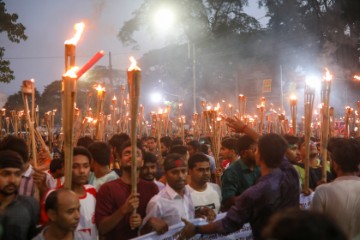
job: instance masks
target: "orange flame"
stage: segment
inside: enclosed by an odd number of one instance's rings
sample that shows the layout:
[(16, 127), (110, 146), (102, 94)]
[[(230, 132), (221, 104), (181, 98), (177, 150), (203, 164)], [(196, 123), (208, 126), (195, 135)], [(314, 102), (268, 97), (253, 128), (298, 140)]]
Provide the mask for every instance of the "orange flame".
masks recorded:
[(73, 67), (70, 69), (63, 75), (64, 77), (77, 78), (77, 76), (76, 72), (78, 71), (79, 67), (75, 67), (77, 66)]
[(352, 77), (356, 80), (359, 80), (360, 82), (360, 76), (359, 75), (355, 75)]
[(131, 63), (130, 67), (129, 67), (128, 71), (141, 71), (141, 70), (137, 65), (137, 63), (134, 57), (132, 55), (129, 59)]
[(70, 39), (65, 41), (65, 44), (68, 45), (76, 45), (80, 38), (84, 29), (85, 25), (83, 22), (79, 22), (81, 23), (78, 23), (74, 25), (74, 30), (75, 28), (76, 32), (73, 38)]
[(114, 101), (118, 100), (117, 99), (115, 95), (112, 99)]
[(297, 100), (297, 96), (293, 94), (290, 96), (290, 100)]
[(324, 80), (327, 81), (331, 81), (333, 77), (333, 75), (329, 72), (328, 68), (325, 68), (326, 72), (325, 73)]
[(105, 88), (103, 87), (99, 84), (95, 89), (99, 92), (105, 91)]

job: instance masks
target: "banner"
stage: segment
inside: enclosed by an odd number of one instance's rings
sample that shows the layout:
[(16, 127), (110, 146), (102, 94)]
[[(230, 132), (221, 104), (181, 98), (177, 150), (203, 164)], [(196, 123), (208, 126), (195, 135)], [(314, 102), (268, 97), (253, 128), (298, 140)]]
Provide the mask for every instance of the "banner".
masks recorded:
[(263, 80), (262, 91), (263, 93), (267, 93), (272, 91), (272, 79), (265, 79)]
[(306, 195), (303, 193), (300, 194), (300, 208), (304, 210), (306, 210), (310, 209), (312, 201), (314, 196), (314, 192), (310, 192), (312, 193), (310, 195)]
[[(241, 229), (237, 231), (225, 236), (220, 234), (214, 234), (204, 235), (198, 234), (188, 240), (214, 240), (218, 239), (227, 240), (253, 240), (252, 231), (249, 223), (246, 223)], [(176, 224), (169, 227), (169, 231), (159, 236), (156, 232), (154, 232), (132, 239), (135, 240), (177, 240), (177, 233), (184, 227), (184, 223), (182, 222), (177, 224)], [(198, 219), (189, 220), (195, 225), (204, 225), (208, 223), (203, 219), (198, 218)], [(225, 217), (227, 213), (219, 213), (215, 221), (219, 220)]]

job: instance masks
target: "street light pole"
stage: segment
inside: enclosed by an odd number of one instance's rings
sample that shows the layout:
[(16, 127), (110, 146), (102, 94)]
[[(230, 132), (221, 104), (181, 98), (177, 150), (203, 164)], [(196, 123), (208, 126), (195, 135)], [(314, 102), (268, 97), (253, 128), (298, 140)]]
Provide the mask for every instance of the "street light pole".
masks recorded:
[(192, 58), (193, 56), (193, 112), (195, 113), (197, 112), (196, 107), (196, 47), (194, 42), (192, 45), (193, 54)]

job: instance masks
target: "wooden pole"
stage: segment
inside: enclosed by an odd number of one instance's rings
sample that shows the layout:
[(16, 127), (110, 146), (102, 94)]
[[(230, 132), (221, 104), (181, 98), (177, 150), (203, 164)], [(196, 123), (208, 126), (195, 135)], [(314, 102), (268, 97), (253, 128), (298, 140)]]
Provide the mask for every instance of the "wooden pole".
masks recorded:
[(77, 80), (76, 76), (64, 75), (62, 79), (62, 107), (63, 127), (62, 125), (63, 131), (64, 156), (65, 170), (65, 180), (64, 187), (71, 189), (72, 183), (72, 170), (73, 154), (74, 140), (73, 136), (74, 128), (75, 101), (76, 97), (76, 80)]
[[(132, 66), (128, 69), (127, 74), (128, 85), (130, 104), (130, 118), (131, 116), (130, 133), (132, 154), (131, 165), (131, 190), (132, 194), (137, 193), (137, 172), (136, 151), (137, 145), (136, 130), (137, 118), (139, 106), (140, 85), (141, 79), (141, 69), (136, 66), (136, 62), (134, 58), (131, 58)], [(137, 210), (138, 209), (134, 209), (133, 214), (136, 214)]]
[(322, 117), (321, 132), (322, 130), (321, 139), (321, 145), (322, 165), (322, 179), (321, 177), (322, 182), (326, 182), (327, 180), (327, 148), (329, 136), (329, 126), (330, 122), (329, 117), (330, 97), (331, 85), (331, 77), (330, 79), (326, 79), (322, 81), (322, 85), (321, 96), (323, 105), (322, 108)]
[(304, 165), (305, 174), (304, 187), (304, 191), (308, 192), (309, 190), (309, 181), (310, 149), (311, 125), (312, 119), (313, 104), (314, 102), (315, 92), (314, 88), (310, 87), (311, 86), (306, 85), (305, 89), (304, 100), (305, 130), (305, 134), (304, 138), (305, 142), (305, 154)]

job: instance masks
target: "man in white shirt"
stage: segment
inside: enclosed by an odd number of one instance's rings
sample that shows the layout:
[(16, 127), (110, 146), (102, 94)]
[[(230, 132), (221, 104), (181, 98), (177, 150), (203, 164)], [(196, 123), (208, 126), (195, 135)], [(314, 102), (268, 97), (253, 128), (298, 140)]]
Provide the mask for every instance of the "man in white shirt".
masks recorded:
[(142, 233), (146, 233), (152, 231), (156, 231), (159, 235), (167, 231), (169, 226), (176, 224), (181, 222), (181, 218), (189, 219), (193, 219), (195, 215), (194, 209), (189, 192), (185, 187), (186, 182), (187, 170), (186, 163), (180, 154), (170, 154), (165, 158), (164, 165), (165, 175), (167, 183), (164, 189), (163, 189), (149, 201), (146, 211), (146, 216), (143, 221)]
[(86, 239), (85, 233), (76, 230), (77, 227), (80, 221), (80, 204), (78, 196), (72, 191), (65, 188), (61, 188), (51, 192), (47, 198), (45, 203), (45, 207), (46, 213), (49, 219), (49, 224), (43, 229), (41, 233), (36, 236), (33, 240), (61, 239), (70, 239), (79, 240)]
[[(82, 147), (74, 147), (73, 154), (72, 177), (72, 183), (71, 190), (75, 192), (79, 199), (80, 203), (80, 219), (76, 231), (82, 232), (86, 238), (86, 240), (96, 240), (98, 237), (98, 232), (95, 223), (95, 215), (96, 193), (96, 189), (91, 185), (87, 184), (89, 176), (90, 170), (90, 162), (92, 158), (91, 154), (86, 148)], [(46, 193), (41, 202), (41, 219), (40, 223), (45, 226), (48, 221), (48, 217), (45, 211), (45, 203), (47, 198), (51, 192), (55, 190), (54, 188)]]
[(201, 153), (195, 153), (189, 158), (188, 165), (189, 172), (190, 178), (190, 183), (185, 187), (189, 190), (193, 204), (196, 210), (204, 207), (208, 207), (213, 210), (215, 215), (219, 212), (221, 200), (221, 191), (220, 187), (216, 184), (210, 182), (210, 165), (209, 158), (205, 154)]
[(336, 179), (331, 183), (320, 185), (316, 188), (312, 204), (312, 208), (328, 215), (334, 219), (348, 237), (348, 239), (360, 239), (360, 209), (359, 205), (360, 201), (360, 177), (357, 176), (358, 167), (360, 162), (360, 143), (353, 139), (339, 139), (332, 139), (328, 145), (328, 151), (330, 152), (331, 162), (331, 167), (336, 175)]
[[(149, 201), (146, 211), (146, 216), (143, 221), (142, 233), (146, 233), (151, 231), (155, 231), (159, 234), (162, 234), (168, 230), (169, 226), (179, 223), (183, 219), (193, 219), (195, 216), (195, 209), (193, 205), (189, 191), (185, 188), (187, 173), (187, 165), (181, 154), (170, 154), (165, 158), (164, 165), (165, 175), (167, 183), (164, 189), (162, 190)], [(213, 220), (213, 215), (206, 216), (206, 212), (208, 208), (199, 209), (199, 215), (204, 216), (209, 220)]]
[(46, 174), (46, 185), (47, 189), (49, 189), (58, 188), (64, 184), (64, 163), (63, 159), (55, 158), (57, 159), (53, 159), (50, 163), (50, 169), (45, 172)]
[(106, 143), (102, 142), (95, 142), (91, 144), (90, 144), (88, 148), (93, 158), (91, 161), (91, 168), (92, 172), (89, 179), (89, 184), (93, 185), (97, 191), (99, 190), (101, 185), (107, 182), (114, 180), (118, 178), (118, 176), (115, 171), (110, 170), (110, 164), (111, 150), (110, 146)]

